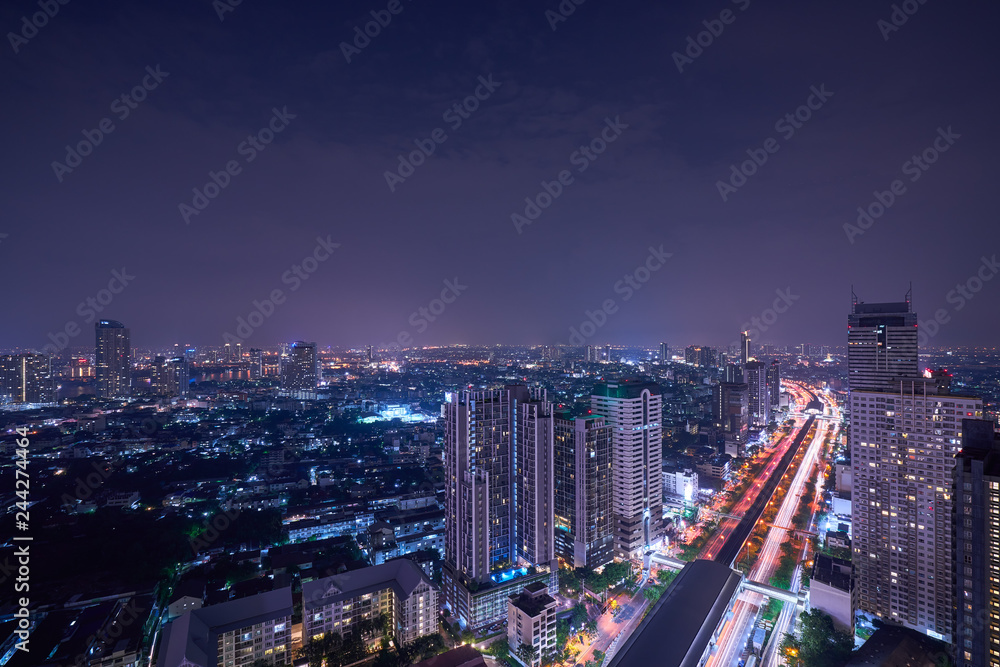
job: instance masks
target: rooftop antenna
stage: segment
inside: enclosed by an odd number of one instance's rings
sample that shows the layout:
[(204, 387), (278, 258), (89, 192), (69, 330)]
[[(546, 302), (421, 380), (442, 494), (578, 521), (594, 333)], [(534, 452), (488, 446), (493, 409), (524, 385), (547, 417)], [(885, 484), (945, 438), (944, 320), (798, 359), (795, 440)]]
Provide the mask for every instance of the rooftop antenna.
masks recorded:
[(851, 285), (852, 305), (852, 311), (856, 310), (856, 307), (858, 303), (858, 298), (855, 292), (854, 291), (853, 284)]
[(910, 281), (909, 286), (908, 292), (906, 294), (905, 300), (907, 304), (908, 308), (908, 312), (912, 312), (912, 281)]

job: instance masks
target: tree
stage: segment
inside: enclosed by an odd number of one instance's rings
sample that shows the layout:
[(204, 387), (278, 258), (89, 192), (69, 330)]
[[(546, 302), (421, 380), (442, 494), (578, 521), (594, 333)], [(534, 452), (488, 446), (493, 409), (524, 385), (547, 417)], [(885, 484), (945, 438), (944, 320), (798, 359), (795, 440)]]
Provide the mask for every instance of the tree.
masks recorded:
[(525, 665), (532, 665), (538, 653), (538, 649), (532, 644), (521, 643), (517, 650), (517, 655)]
[(854, 647), (853, 637), (849, 634), (836, 630), (831, 617), (818, 609), (814, 609), (801, 615), (801, 639), (793, 644), (787, 641), (782, 644), (783, 651), (787, 642), (789, 644), (787, 654), (809, 667), (837, 667), (847, 661)]
[(666, 586), (660, 585), (652, 585), (643, 589), (643, 594), (646, 600), (654, 604), (662, 595), (666, 588)]
[(499, 662), (505, 662), (510, 653), (510, 646), (506, 635), (502, 635), (500, 638), (490, 644), (484, 651), (484, 652), (497, 658)]

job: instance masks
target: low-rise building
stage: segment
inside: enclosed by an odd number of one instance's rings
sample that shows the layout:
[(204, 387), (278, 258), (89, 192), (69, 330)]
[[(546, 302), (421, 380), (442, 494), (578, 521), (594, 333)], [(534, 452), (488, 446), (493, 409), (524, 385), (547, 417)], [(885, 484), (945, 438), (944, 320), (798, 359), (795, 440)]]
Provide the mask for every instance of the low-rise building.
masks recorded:
[(816, 553), (809, 589), (810, 606), (814, 609), (819, 609), (831, 617), (836, 628), (853, 634), (855, 607), (851, 577), (851, 561)]
[(175, 667), (179, 665), (201, 665), (207, 667), (246, 667), (258, 660), (265, 660), (274, 665), (291, 664), (292, 596), (290, 586), (273, 591), (186, 612), (164, 628), (157, 663), (158, 667)]
[(681, 497), (686, 502), (693, 502), (697, 499), (698, 489), (698, 473), (688, 469), (682, 470), (664, 470), (663, 476), (664, 484), (664, 493), (668, 495)]
[[(397, 645), (407, 644), (424, 635), (437, 632), (438, 614), (438, 590), (420, 567), (409, 559), (399, 559), (382, 564), (303, 583), (303, 638), (305, 642), (321, 639), (324, 634), (332, 632), (343, 636), (352, 632), (362, 620), (376, 621), (383, 617), (387, 618)], [(381, 636), (373, 639), (376, 644)]]
[[(548, 594), (548, 587), (542, 582), (536, 582), (524, 587), (520, 594), (508, 597), (508, 608), (507, 633), (511, 656), (525, 667), (539, 667), (545, 654), (555, 649), (556, 643), (556, 600)], [(521, 649), (522, 645), (533, 647), (527, 651)]]

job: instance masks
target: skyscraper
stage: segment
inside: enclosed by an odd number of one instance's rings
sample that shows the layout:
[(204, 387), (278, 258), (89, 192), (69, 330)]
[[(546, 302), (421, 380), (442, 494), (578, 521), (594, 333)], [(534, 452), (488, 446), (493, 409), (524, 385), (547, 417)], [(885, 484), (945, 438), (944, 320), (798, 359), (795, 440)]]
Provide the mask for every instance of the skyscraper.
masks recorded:
[(487, 583), (492, 567), (513, 564), (511, 539), (511, 399), (508, 390), (466, 391), (446, 394), (444, 452), (445, 465), (447, 530), (445, 562), (470, 582)]
[(550, 562), (555, 558), (554, 531), (554, 428), (551, 404), (545, 400), (545, 390), (516, 385), (508, 387), (515, 416), (513, 423), (514, 445), (513, 507), (515, 512), (513, 526), (514, 560), (516, 564), (527, 565)]
[(54, 392), (51, 368), (51, 357), (43, 354), (26, 353), (13, 355), (0, 355), (0, 403), (5, 399), (15, 403), (48, 403), (54, 401)]
[(97, 397), (121, 399), (128, 398), (131, 392), (131, 365), (130, 330), (120, 322), (112, 320), (100, 320), (95, 324), (96, 344), (95, 348), (96, 392)]
[[(508, 597), (534, 581), (544, 580), (550, 588), (558, 585), (553, 563), (528, 563), (526, 556), (544, 556), (545, 549), (553, 550), (553, 518), (537, 520), (553, 510), (551, 454), (552, 446), (552, 419), (541, 395), (519, 385), (502, 389), (448, 393), (443, 407), (445, 422), (444, 449), (446, 522), (445, 555), (442, 571), (442, 586), (447, 604), (461, 624), (479, 627), (505, 618)], [(536, 573), (529, 575), (527, 565), (536, 565)], [(548, 465), (548, 474), (538, 475)], [(521, 466), (512, 472), (512, 463)], [(515, 446), (525, 448), (518, 454)]]
[(773, 360), (767, 370), (766, 377), (769, 393), (769, 397), (772, 412), (778, 410), (780, 403), (780, 366), (778, 360)]
[(751, 341), (748, 330), (741, 332), (741, 362), (744, 367), (752, 356), (750, 347)]
[(185, 357), (166, 358), (162, 356), (155, 356), (151, 371), (151, 390), (154, 395), (166, 397), (181, 396), (186, 396), (188, 392), (190, 377), (189, 365)]
[(898, 379), (896, 391), (851, 390), (849, 437), (852, 458), (853, 562), (858, 609), (951, 643), (954, 639), (953, 594), (954, 548), (952, 533), (955, 497), (951, 487), (956, 454), (960, 453), (963, 417), (982, 417), (982, 401), (975, 397), (949, 394), (947, 377)]
[(555, 534), (557, 552), (570, 566), (598, 568), (612, 561), (614, 556), (614, 524), (612, 485), (612, 431), (603, 417), (584, 416), (574, 417), (568, 413), (560, 413), (555, 416)]
[(1000, 663), (1000, 434), (995, 433), (992, 421), (965, 419), (962, 423), (962, 450), (957, 456), (954, 473), (954, 494), (956, 501), (954, 522), (956, 607), (955, 646), (955, 660), (957, 667), (991, 667)]
[(670, 360), (669, 354), (669, 350), (668, 346), (666, 342), (661, 342), (659, 348), (659, 360), (664, 363)]
[(856, 295), (852, 295), (852, 311), (848, 317), (848, 380), (851, 390), (878, 390), (894, 391), (898, 388), (897, 379), (918, 377), (917, 332), (917, 315), (912, 311), (911, 296), (909, 291), (904, 302), (867, 304), (858, 301)]
[(748, 418), (750, 428), (757, 431), (766, 428), (771, 418), (770, 414), (771, 404), (770, 392), (767, 381), (768, 367), (761, 361), (750, 361), (745, 364), (745, 378), (748, 388)]
[(713, 416), (717, 427), (723, 430), (725, 438), (724, 452), (732, 457), (740, 457), (744, 455), (749, 433), (749, 389), (747, 384), (743, 382), (721, 382), (713, 387)]
[(604, 417), (612, 428), (613, 486), (616, 552), (624, 558), (641, 557), (646, 547), (662, 540), (662, 397), (659, 386), (650, 382), (599, 383), (592, 392), (591, 405), (593, 413)]
[(311, 392), (317, 388), (317, 373), (318, 363), (316, 343), (310, 342), (296, 341), (289, 346), (288, 355), (283, 361), (281, 369), (281, 383), (282, 389), (290, 391), (300, 391)]

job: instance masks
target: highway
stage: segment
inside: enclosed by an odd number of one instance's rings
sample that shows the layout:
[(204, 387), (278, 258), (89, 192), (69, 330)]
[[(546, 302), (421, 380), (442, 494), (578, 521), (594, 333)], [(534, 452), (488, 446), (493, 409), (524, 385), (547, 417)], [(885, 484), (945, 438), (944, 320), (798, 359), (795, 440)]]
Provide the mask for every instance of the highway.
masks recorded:
[[(800, 434), (808, 442), (805, 453), (792, 479), (772, 526), (768, 531), (759, 554), (749, 573), (748, 579), (767, 583), (777, 568), (781, 553), (780, 548), (787, 536), (783, 526), (789, 526), (796, 511), (805, 485), (818, 461), (827, 430), (821, 426), (817, 427), (816, 420), (811, 417), (802, 425)], [(734, 604), (732, 618), (725, 624), (714, 652), (707, 664), (713, 667), (729, 667), (737, 665), (744, 650), (759, 609), (764, 601), (762, 594), (751, 592), (743, 592)], [(785, 605), (786, 620), (785, 627), (789, 627), (795, 616), (795, 605)], [(798, 570), (793, 578), (792, 590), (797, 590)], [(780, 643), (780, 635), (775, 640)]]
[[(763, 496), (769, 498), (773, 493), (774, 485), (767, 487), (765, 480), (772, 480), (776, 483), (793, 455), (788, 455), (789, 449), (798, 447), (801, 442), (802, 430), (801, 416), (794, 416), (798, 442), (789, 434), (781, 435), (769, 454), (769, 461), (758, 474), (758, 480), (744, 494), (731, 510), (730, 514), (744, 517), (744, 521), (737, 529), (746, 534), (741, 538), (736, 538), (741, 547), (752, 530), (756, 517), (751, 521), (746, 518), (749, 512), (753, 512), (752, 504)], [(718, 556), (730, 538), (738, 524), (736, 520), (723, 518), (718, 528), (702, 549), (699, 558), (722, 560)], [(794, 403), (801, 411), (818, 399), (812, 392), (798, 385), (789, 384), (788, 388), (794, 398)], [(738, 548), (730, 549), (733, 560), (739, 552)], [(781, 466), (781, 474), (774, 476), (774, 472)], [(763, 500), (756, 509), (763, 510)]]

